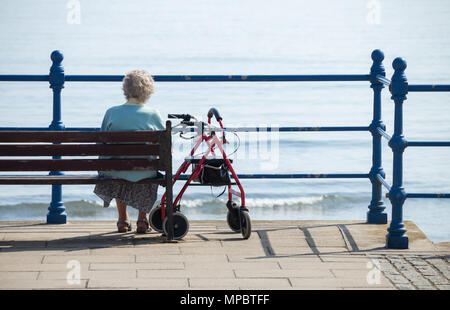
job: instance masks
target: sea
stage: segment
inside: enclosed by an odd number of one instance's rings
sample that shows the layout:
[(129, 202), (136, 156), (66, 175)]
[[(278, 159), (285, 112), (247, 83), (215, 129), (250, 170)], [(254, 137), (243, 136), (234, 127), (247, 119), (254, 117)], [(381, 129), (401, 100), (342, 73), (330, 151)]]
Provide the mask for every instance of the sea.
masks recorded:
[[(144, 69), (153, 75), (368, 74), (372, 63), (370, 55), (375, 48), (383, 51), (387, 78), (393, 75), (392, 62), (397, 56), (407, 60), (406, 74), (410, 84), (450, 84), (450, 4), (449, 0), (315, 0), (204, 0), (132, 1), (110, 0), (0, 0), (0, 74), (48, 74), (51, 64), (50, 55), (53, 50), (60, 50), (64, 56), (63, 64), (66, 74), (121, 75), (135, 69)], [(213, 106), (220, 111), (225, 127), (346, 126), (368, 126), (372, 119), (373, 93), (368, 82), (274, 82), (180, 83), (160, 82), (155, 84), (155, 92), (147, 104), (158, 109), (165, 119), (168, 113), (188, 113), (206, 121), (206, 112)], [(263, 132), (229, 134), (226, 149), (233, 159), (234, 168), (238, 174), (309, 173), (368, 173), (371, 167), (371, 136), (369, 132)], [(365, 220), (371, 198), (371, 185), (369, 179), (278, 179), (246, 180), (242, 181), (251, 218), (257, 220)], [(1, 82), (0, 87), (0, 127), (47, 127), (52, 119), (52, 93), (47, 82)], [(62, 94), (62, 119), (66, 127), (99, 127), (107, 108), (125, 103), (120, 82), (66, 82)], [(410, 93), (404, 104), (404, 134), (409, 141), (450, 141), (450, 98), (448, 93)], [(450, 148), (434, 147), (430, 148), (408, 148), (404, 155), (404, 188), (409, 193), (450, 193)], [(51, 196), (51, 187), (3, 185), (0, 189), (0, 220), (45, 220)], [(404, 219), (414, 221), (432, 241), (450, 241), (450, 199), (407, 199), (404, 206)], [(69, 220), (114, 220), (117, 215), (114, 204), (106, 209), (90, 185), (63, 186), (63, 197)], [(220, 196), (223, 188), (188, 187), (181, 201), (181, 211), (191, 220), (226, 220), (226, 195)], [(192, 141), (174, 135), (174, 172), (188, 154)], [(389, 134), (393, 132), (394, 104), (385, 88), (382, 94), (383, 121)], [(388, 183), (392, 184), (392, 152), (383, 138), (383, 165)], [(392, 211), (389, 199), (384, 198), (389, 219)], [(130, 207), (130, 215), (133, 219), (137, 212)], [(176, 194), (182, 186), (180, 181), (175, 187)]]

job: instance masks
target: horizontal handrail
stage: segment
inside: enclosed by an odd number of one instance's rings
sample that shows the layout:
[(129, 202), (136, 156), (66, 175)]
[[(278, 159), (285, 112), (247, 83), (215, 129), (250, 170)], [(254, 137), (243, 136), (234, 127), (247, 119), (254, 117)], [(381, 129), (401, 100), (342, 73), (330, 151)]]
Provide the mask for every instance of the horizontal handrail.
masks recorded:
[(151, 159), (147, 158), (143, 159), (130, 159), (125, 159), (43, 159), (21, 160), (0, 159), (0, 171), (4, 172), (7, 171), (64, 171), (101, 171), (124, 170), (163, 170), (162, 166), (163, 162), (159, 159)]
[(40, 131), (38, 133), (34, 131), (23, 131), (18, 134), (14, 131), (0, 131), (0, 143), (13, 143), (22, 142), (26, 143), (37, 142), (60, 143), (70, 143), (74, 142), (85, 143), (103, 143), (140, 142), (144, 143), (151, 142), (158, 142), (160, 138), (164, 133), (163, 131), (154, 131), (150, 130), (140, 131), (114, 131), (97, 132), (99, 131), (82, 132), (62, 130), (56, 131), (49, 130), (44, 132)]
[(376, 176), (378, 181), (390, 191), (391, 189), (391, 187), (382, 176), (383, 175), (377, 174)]
[(339, 126), (329, 127), (323, 126), (325, 127), (225, 127), (224, 130), (227, 131), (233, 131), (237, 132), (242, 131), (265, 131), (272, 132), (270, 131), (291, 132), (300, 132), (305, 131), (309, 132), (328, 131), (368, 131), (370, 127), (366, 126)]
[[(362, 178), (369, 178), (369, 174), (237, 174), (239, 179), (313, 179), (336, 178), (349, 178), (353, 179)], [(190, 175), (182, 174), (179, 179), (182, 180), (187, 180)], [(229, 176), (233, 178), (232, 174)]]
[[(50, 130), (49, 127), (0, 127), (0, 131), (48, 131)], [(86, 131), (84, 130), (78, 130), (82, 128), (66, 128), (63, 130), (78, 131)], [(93, 129), (95, 128), (91, 128), (89, 129)], [(100, 129), (98, 128), (97, 128), (98, 130)]]
[(449, 147), (450, 145), (450, 141), (408, 141), (407, 144), (407, 146), (411, 147)]
[(408, 85), (408, 92), (450, 92), (450, 85), (437, 85), (432, 84), (428, 85)]
[(385, 85), (385, 86), (389, 86), (391, 83), (391, 81), (387, 78), (386, 77), (381, 75), (377, 75), (376, 78), (377, 81)]
[(406, 196), (408, 198), (450, 198), (450, 193), (407, 193)]
[[(351, 127), (347, 126), (327, 127), (271, 127), (224, 127), (224, 131), (237, 132), (280, 132), (307, 132), (330, 131), (369, 131), (369, 126), (355, 126)], [(0, 127), (0, 131), (46, 131), (50, 129), (47, 127)], [(67, 127), (63, 129), (66, 131), (98, 131), (101, 129), (97, 127)], [(181, 129), (174, 128), (172, 132), (177, 132), (181, 131)], [(196, 128), (192, 127), (187, 129), (194, 132)], [(217, 128), (217, 131), (221, 131), (223, 129)]]
[[(368, 178), (368, 174), (237, 174), (239, 179), (307, 179), (340, 178), (346, 178), (359, 179), (357, 178), (363, 179)], [(188, 179), (190, 175), (185, 174), (181, 174), (179, 179), (184, 181)], [(19, 177), (24, 176), (19, 174), (9, 174), (8, 177)], [(37, 174), (32, 177), (39, 177), (48, 176), (48, 174), (43, 175), (41, 174)], [(91, 175), (81, 175), (77, 174), (77, 177), (84, 177), (88, 178)], [(230, 173), (230, 178), (234, 178), (233, 177)]]
[[(353, 75), (154, 75), (152, 76), (155, 81), (162, 82), (270, 82), (297, 82), (320, 81), (324, 82), (329, 81), (370, 81), (370, 75), (355, 74)], [(65, 75), (64, 80), (68, 82), (122, 82), (124, 75)], [(49, 75), (0, 75), (0, 81), (49, 81)]]
[(44, 81), (48, 82), (49, 80), (49, 75), (0, 75), (0, 81), (22, 81), (20, 82), (29, 81)]
[[(364, 179), (369, 178), (369, 174), (237, 174), (239, 179), (320, 179), (331, 178), (352, 179)], [(185, 174), (181, 174), (178, 180), (187, 180), (190, 175)], [(230, 173), (230, 177), (233, 178), (233, 177)], [(21, 175), (16, 175), (19, 176)], [(38, 176), (40, 175), (35, 175)]]

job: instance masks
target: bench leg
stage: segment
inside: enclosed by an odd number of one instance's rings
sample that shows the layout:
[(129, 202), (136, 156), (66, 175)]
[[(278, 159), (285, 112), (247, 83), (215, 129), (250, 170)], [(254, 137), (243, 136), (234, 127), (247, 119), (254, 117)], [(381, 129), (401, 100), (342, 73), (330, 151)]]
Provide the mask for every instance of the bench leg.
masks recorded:
[(66, 209), (62, 200), (62, 185), (52, 185), (52, 200), (48, 209), (49, 211), (47, 215), (47, 224), (66, 224), (67, 215), (66, 213)]

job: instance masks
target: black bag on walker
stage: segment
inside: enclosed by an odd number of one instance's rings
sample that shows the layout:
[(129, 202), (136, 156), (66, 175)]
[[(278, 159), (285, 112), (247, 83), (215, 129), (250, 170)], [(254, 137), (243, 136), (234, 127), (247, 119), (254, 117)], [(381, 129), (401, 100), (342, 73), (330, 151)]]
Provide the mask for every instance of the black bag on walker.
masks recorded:
[(219, 186), (228, 185), (231, 183), (229, 171), (228, 167), (223, 159), (206, 159), (203, 165), (204, 167), (202, 171), (199, 176), (199, 182), (204, 185)]

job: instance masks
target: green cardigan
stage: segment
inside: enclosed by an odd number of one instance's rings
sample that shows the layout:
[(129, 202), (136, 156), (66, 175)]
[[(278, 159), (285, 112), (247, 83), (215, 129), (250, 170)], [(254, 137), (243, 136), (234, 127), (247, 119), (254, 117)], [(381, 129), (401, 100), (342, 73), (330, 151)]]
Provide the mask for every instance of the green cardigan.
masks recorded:
[[(165, 126), (158, 111), (143, 104), (137, 104), (129, 101), (122, 105), (112, 107), (106, 111), (101, 128), (102, 131), (125, 131), (148, 130), (165, 130)], [(155, 178), (158, 172), (151, 170), (145, 171), (102, 171), (101, 173), (107, 176), (112, 177), (125, 179), (134, 182), (147, 178)], [(114, 158), (140, 158), (137, 156), (114, 156)], [(113, 158), (110, 156), (103, 156), (100, 158)]]

